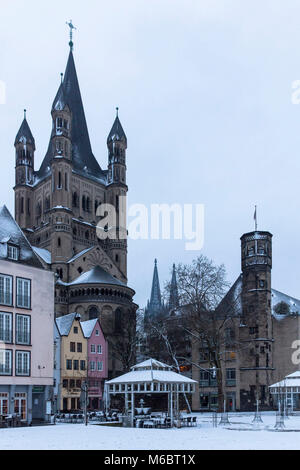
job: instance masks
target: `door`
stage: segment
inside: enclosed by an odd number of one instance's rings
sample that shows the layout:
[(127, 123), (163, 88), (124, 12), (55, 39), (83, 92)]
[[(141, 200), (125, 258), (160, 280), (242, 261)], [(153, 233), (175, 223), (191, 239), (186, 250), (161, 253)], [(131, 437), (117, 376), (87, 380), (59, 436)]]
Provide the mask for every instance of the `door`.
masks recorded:
[(15, 413), (21, 417), (21, 420), (25, 420), (26, 422), (27, 416), (27, 394), (25, 393), (15, 393), (14, 409), (14, 413)]

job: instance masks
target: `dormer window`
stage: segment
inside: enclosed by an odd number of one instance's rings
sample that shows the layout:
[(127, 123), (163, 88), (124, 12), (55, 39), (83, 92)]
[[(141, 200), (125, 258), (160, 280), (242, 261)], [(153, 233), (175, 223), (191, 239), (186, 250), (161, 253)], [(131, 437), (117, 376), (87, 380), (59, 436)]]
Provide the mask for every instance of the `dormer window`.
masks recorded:
[(13, 260), (18, 260), (19, 258), (19, 251), (18, 247), (10, 245), (8, 245), (7, 249), (7, 253), (8, 259)]

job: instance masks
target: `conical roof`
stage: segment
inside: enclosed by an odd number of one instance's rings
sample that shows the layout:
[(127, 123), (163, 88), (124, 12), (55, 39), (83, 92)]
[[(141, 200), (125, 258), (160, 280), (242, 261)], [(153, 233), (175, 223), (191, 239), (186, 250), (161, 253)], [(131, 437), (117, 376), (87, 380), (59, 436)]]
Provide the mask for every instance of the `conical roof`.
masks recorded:
[(25, 116), (15, 139), (15, 145), (19, 143), (19, 142), (32, 144), (35, 150), (35, 141), (27, 121)]
[(155, 263), (153, 277), (151, 293), (150, 301), (149, 305), (149, 309), (152, 313), (160, 311), (161, 307), (162, 307), (161, 296), (160, 286), (158, 274), (157, 264), (157, 260), (155, 258)]
[(120, 121), (118, 116), (117, 115), (113, 125), (108, 137), (107, 142), (108, 143), (112, 141), (117, 141), (124, 140), (127, 144), (127, 138), (125, 133), (123, 129)]

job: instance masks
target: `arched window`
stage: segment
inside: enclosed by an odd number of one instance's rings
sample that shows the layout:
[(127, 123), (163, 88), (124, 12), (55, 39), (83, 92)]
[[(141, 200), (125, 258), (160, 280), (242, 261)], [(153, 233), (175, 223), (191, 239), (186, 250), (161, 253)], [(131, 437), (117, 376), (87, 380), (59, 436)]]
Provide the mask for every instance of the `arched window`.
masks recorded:
[(65, 173), (65, 190), (68, 191), (68, 175), (69, 174)]
[(57, 241), (57, 246), (60, 247), (61, 247), (61, 238), (59, 237)]
[(122, 330), (122, 312), (120, 308), (117, 308), (115, 312), (115, 331), (116, 333), (120, 333)]
[(62, 176), (60, 170), (58, 173), (58, 189), (62, 189)]
[(84, 195), (82, 198), (82, 207), (83, 211), (86, 211), (86, 198)]
[(99, 311), (97, 307), (93, 306), (92, 305), (89, 309), (88, 313), (89, 319), (90, 320), (98, 318), (99, 314)]
[(21, 197), (20, 202), (20, 211), (22, 215), (24, 212), (24, 199), (25, 198)]
[(87, 197), (86, 202), (86, 211), (89, 212), (90, 212), (90, 208), (91, 210), (90, 205), (90, 199), (91, 198)]

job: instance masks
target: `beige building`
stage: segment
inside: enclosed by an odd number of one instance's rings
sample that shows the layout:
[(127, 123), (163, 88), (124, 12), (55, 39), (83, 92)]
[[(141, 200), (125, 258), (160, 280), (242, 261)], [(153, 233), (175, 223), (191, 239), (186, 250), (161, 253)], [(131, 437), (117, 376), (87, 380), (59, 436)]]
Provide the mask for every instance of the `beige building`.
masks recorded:
[(88, 375), (87, 350), (87, 340), (84, 335), (81, 324), (79, 314), (73, 313), (56, 319), (56, 323), (61, 337), (60, 348), (60, 385), (59, 394), (61, 402), (59, 409), (64, 411), (77, 410), (81, 409), (80, 402), (80, 397), (83, 383), (87, 380)]

